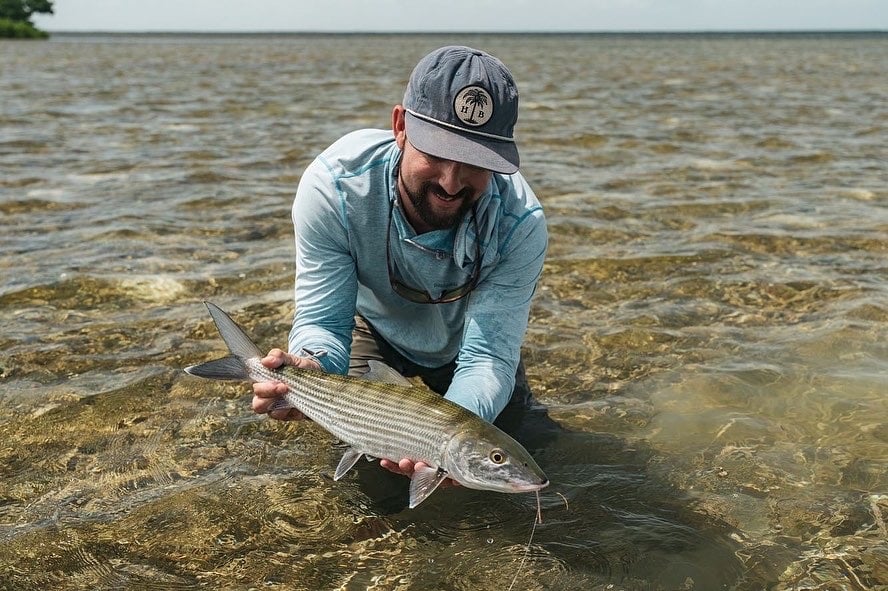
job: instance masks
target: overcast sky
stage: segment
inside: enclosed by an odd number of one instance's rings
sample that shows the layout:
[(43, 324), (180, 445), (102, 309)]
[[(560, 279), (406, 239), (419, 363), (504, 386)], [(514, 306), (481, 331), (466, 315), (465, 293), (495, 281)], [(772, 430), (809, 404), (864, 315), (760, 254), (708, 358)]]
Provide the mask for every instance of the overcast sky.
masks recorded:
[(449, 31), (587, 31), (812, 30), (888, 30), (888, 0), (272, 0), (54, 0), (55, 14), (35, 16), (35, 24), (49, 31)]

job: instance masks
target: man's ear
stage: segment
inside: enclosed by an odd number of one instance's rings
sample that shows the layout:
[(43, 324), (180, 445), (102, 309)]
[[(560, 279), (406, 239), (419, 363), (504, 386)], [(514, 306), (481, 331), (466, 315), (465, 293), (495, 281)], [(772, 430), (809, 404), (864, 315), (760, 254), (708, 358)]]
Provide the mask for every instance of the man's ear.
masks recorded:
[(406, 111), (402, 105), (395, 105), (392, 112), (392, 128), (398, 147), (403, 151), (406, 140), (406, 130), (405, 115)]

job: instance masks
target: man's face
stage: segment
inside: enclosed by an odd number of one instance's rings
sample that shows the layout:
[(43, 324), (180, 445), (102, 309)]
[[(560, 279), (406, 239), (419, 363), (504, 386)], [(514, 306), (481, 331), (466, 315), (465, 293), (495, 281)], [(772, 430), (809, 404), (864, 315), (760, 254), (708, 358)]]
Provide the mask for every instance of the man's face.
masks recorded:
[(410, 144), (409, 138), (404, 142), (400, 171), (399, 190), (409, 203), (404, 205), (411, 223), (418, 232), (455, 227), (488, 186), (492, 173), (487, 170), (470, 165), (435, 157), (420, 151)]

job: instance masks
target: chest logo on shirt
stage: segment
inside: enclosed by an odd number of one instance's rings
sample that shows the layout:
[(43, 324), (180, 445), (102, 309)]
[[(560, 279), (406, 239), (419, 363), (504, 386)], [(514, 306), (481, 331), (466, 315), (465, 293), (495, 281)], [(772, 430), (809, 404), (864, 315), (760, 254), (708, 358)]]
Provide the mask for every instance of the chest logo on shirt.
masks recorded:
[(456, 96), (454, 100), (454, 112), (458, 119), (464, 124), (469, 126), (476, 127), (483, 125), (489, 121), (493, 114), (493, 101), (490, 94), (483, 88), (479, 86), (469, 86), (462, 89)]

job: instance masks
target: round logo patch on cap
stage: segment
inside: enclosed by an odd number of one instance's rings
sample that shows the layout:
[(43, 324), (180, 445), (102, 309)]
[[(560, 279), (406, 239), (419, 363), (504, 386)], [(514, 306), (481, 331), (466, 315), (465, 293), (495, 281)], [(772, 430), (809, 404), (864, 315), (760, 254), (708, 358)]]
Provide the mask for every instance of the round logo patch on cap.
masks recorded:
[(490, 94), (483, 88), (479, 86), (469, 86), (462, 89), (456, 96), (454, 100), (454, 111), (456, 116), (463, 124), (474, 127), (482, 126), (493, 116), (493, 101)]

